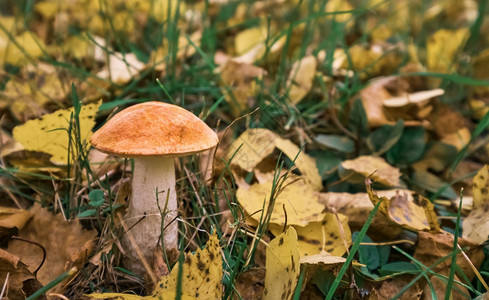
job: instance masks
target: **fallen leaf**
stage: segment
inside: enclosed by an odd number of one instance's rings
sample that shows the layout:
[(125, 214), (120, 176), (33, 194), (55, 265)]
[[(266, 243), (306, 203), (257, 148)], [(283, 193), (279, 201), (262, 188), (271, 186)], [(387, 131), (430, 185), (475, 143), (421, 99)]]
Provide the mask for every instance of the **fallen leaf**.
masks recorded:
[[(325, 205), (328, 209), (333, 210), (348, 217), (348, 222), (350, 229), (352, 232), (361, 230), (367, 220), (368, 216), (374, 207), (367, 193), (357, 193), (353, 194), (347, 193), (339, 193), (330, 192), (326, 193), (321, 193), (318, 200)], [(384, 214), (376, 214), (369, 228), (368, 232), (369, 236), (378, 240), (395, 239), (402, 231), (402, 227), (399, 225), (390, 221)], [(388, 190), (386, 191), (378, 191), (377, 194), (381, 197), (391, 198), (396, 194), (396, 190)]]
[[(47, 114), (38, 119), (28, 121), (24, 124), (13, 128), (13, 135), (14, 139), (22, 144), (26, 150), (44, 152), (52, 155), (51, 160), (53, 163), (66, 164), (68, 160), (68, 149), (70, 140), (67, 131), (70, 125), (70, 116), (74, 110), (73, 108), (70, 109), (62, 109), (50, 114)], [(92, 132), (92, 128), (95, 124), (95, 116), (102, 101), (97, 101), (99, 102), (82, 106), (79, 117), (80, 123), (80, 134), (81, 142), (88, 140)]]
[(254, 27), (252, 28), (246, 29), (238, 33), (234, 39), (234, 43), (235, 51), (238, 56), (246, 53), (252, 49), (256, 45), (265, 41), (267, 37), (266, 38), (267, 32), (267, 27)]
[[(339, 224), (334, 214), (330, 213), (326, 213), (324, 219), (319, 222), (311, 222), (304, 227), (298, 226), (293, 226), (297, 232), (298, 240), (298, 245), (301, 257), (319, 254), (327, 252), (330, 255), (337, 256), (341, 256), (346, 253), (346, 247), (349, 247), (351, 243), (351, 232), (348, 223), (348, 218), (344, 215), (338, 213)], [(282, 227), (270, 225), (270, 231), (276, 236), (282, 231)]]
[(231, 165), (240, 167), (242, 169), (251, 172), (254, 168), (277, 148), (283, 152), (287, 157), (291, 159), (302, 174), (304, 179), (314, 190), (318, 191), (322, 189), (322, 180), (317, 168), (315, 161), (297, 146), (289, 140), (283, 139), (268, 129), (248, 129), (235, 140), (229, 147), (226, 154), (226, 160), (231, 160)]
[[(386, 280), (382, 282), (381, 286), (372, 290), (371, 297), (372, 300), (385, 300), (392, 299), (396, 295), (404, 288), (409, 284), (412, 279), (410, 275), (400, 275), (402, 276), (397, 276), (390, 280)], [(418, 283), (416, 282), (405, 292), (397, 299), (404, 300), (412, 300), (419, 299), (423, 296), (423, 292), (420, 287)]]
[(270, 223), (280, 225), (292, 225), (305, 226), (311, 222), (321, 222), (324, 218), (325, 214), (323, 212), (324, 206), (318, 202), (318, 197), (311, 189), (309, 185), (300, 180), (293, 183), (293, 179), (288, 179), (284, 185), (283, 189), (276, 194), (274, 200), (273, 207), (270, 207), (270, 195), (272, 191), (273, 182), (269, 182), (261, 184), (252, 184), (248, 190), (243, 188), (237, 188), (236, 196), (240, 204), (255, 222), (259, 223), (263, 213), (263, 217), (271, 208), (271, 214)]
[(36, 280), (36, 276), (29, 271), (27, 267), (20, 259), (20, 258), (0, 248), (0, 280), (3, 284), (8, 282), (8, 288), (6, 293), (2, 293), (4, 298), (6, 296), (10, 299), (24, 299), (32, 295), (33, 291), (28, 292), (24, 288), (28, 281), (34, 281), (34, 283), (38, 285), (38, 289), (43, 286)]
[(26, 31), (21, 34), (16, 36), (15, 36), (13, 41), (11, 41), (7, 44), (4, 56), (5, 62), (6, 63), (16, 66), (21, 66), (38, 58), (42, 56), (46, 47), (42, 41), (32, 32)]
[(6, 207), (0, 207), (0, 245), (5, 245), (12, 235), (18, 235), (18, 231), (23, 229), (25, 225), (32, 215), (30, 211), (26, 210)]
[[(432, 268), (434, 272), (448, 276), (451, 264), (451, 255), (453, 251), (454, 237), (451, 233), (442, 231), (437, 233), (419, 232), (417, 246), (414, 254), (414, 258), (426, 266), (430, 266), (437, 262), (442, 258), (446, 258), (436, 266)], [(478, 270), (484, 258), (484, 256), (482, 248), (478, 247), (478, 244), (460, 237), (458, 239), (458, 243), (472, 263)], [(460, 252), (456, 258), (456, 264), (470, 281), (476, 276), (470, 264)], [(467, 290), (462, 286), (454, 283), (454, 288), (452, 292), (453, 299), (467, 299), (465, 298), (460, 298), (460, 294), (455, 292), (456, 288), (464, 290), (468, 294)], [(441, 285), (446, 288), (446, 283), (440, 282)], [(442, 292), (443, 288), (438, 288), (438, 292)], [(444, 292), (440, 294), (444, 295)]]
[(264, 267), (260, 268), (253, 268), (246, 270), (239, 275), (234, 283), (236, 289), (236, 293), (239, 299), (256, 300), (262, 299), (263, 291), (264, 287), (265, 273), (266, 272)]
[(289, 227), (287, 231), (280, 235), (270, 242), (266, 252), (266, 263), (265, 286), (263, 293), (263, 299), (280, 299), (287, 300), (291, 298), (295, 290), (300, 272), (300, 258), (297, 239), (297, 233), (293, 227)]
[[(199, 249), (193, 254), (187, 254), (182, 267), (182, 284), (181, 299), (208, 299), (210, 300), (221, 299), (223, 295), (222, 278), (223, 274), (222, 265), (222, 258), (219, 244), (219, 240), (216, 234), (210, 236), (209, 240), (204, 249)], [(111, 293), (93, 293), (86, 296), (92, 299), (123, 299), (127, 300), (146, 299), (175, 299), (179, 269), (179, 265), (177, 262), (169, 275), (160, 279), (150, 296), (136, 296), (131, 294)]]
[(122, 84), (126, 83), (132, 79), (144, 68), (145, 64), (141, 62), (137, 59), (136, 55), (132, 53), (128, 53), (124, 54), (116, 52), (110, 56), (106, 66), (102, 70), (97, 73), (97, 77), (104, 79), (107, 79), (115, 83)]
[(430, 36), (427, 42), (426, 49), (427, 54), (426, 61), (426, 65), (429, 71), (444, 73), (449, 73), (453, 71), (456, 64), (454, 63), (457, 52), (460, 51), (469, 35), (469, 30), (466, 28), (461, 28), (456, 30), (440, 29)]
[(390, 198), (384, 197), (380, 197), (373, 191), (369, 178), (366, 181), (366, 186), (369, 197), (373, 204), (377, 204), (382, 198), (382, 201), (379, 210), (392, 221), (407, 229), (416, 231), (429, 230), (436, 232), (440, 232), (440, 227), (438, 223), (438, 218), (434, 210), (434, 205), (427, 198), (408, 190), (397, 190), (396, 195)]
[(292, 103), (296, 104), (300, 102), (309, 92), (311, 90), (316, 72), (317, 62), (314, 56), (310, 55), (304, 57), (293, 64), (287, 81), (288, 95)]
[(463, 237), (474, 241), (478, 243), (482, 243), (489, 239), (489, 222), (488, 217), (489, 205), (489, 165), (485, 165), (473, 178), (473, 187), (472, 191), (473, 195), (473, 201), (472, 210), (463, 222)]
[[(46, 249), (46, 260), (37, 274), (38, 280), (45, 285), (49, 283), (60, 275), (74, 266), (81, 267), (85, 262), (91, 252), (97, 232), (83, 230), (77, 218), (69, 223), (60, 215), (53, 215), (47, 210), (36, 205), (31, 210), (32, 218), (19, 233), (19, 237), (39, 243)], [(39, 265), (43, 256), (40, 248), (33, 245), (29, 245), (21, 241), (13, 240), (9, 242), (7, 250), (12, 253), (16, 253), (26, 264), (30, 270), (35, 270)], [(62, 291), (63, 287), (61, 284), (54, 288), (57, 291)]]
[(387, 163), (384, 159), (380, 157), (368, 156), (360, 156), (352, 160), (346, 160), (341, 163), (341, 167), (345, 170), (351, 171), (344, 174), (340, 173), (341, 178), (352, 177), (352, 178), (347, 178), (347, 180), (355, 180), (354, 175), (352, 176), (352, 172), (359, 174), (363, 176), (359, 180), (363, 182), (365, 178), (370, 176), (373, 180), (383, 185), (393, 187), (397, 187), (401, 185), (400, 180), (401, 173), (398, 168), (395, 168)]

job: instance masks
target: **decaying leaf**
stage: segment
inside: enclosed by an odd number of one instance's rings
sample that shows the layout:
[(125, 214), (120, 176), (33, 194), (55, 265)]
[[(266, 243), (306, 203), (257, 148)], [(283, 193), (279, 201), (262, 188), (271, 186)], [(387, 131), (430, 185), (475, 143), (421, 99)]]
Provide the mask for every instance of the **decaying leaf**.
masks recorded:
[(263, 299), (278, 299), (276, 298), (287, 300), (291, 298), (295, 290), (300, 272), (300, 258), (297, 239), (297, 233), (293, 227), (289, 227), (287, 231), (280, 235), (270, 242), (266, 252), (266, 263), (265, 286), (263, 294)]
[(304, 180), (315, 190), (318, 191), (322, 189), (322, 180), (315, 163), (314, 159), (307, 155), (297, 146), (289, 140), (283, 139), (271, 131), (266, 129), (248, 129), (231, 144), (226, 154), (226, 159), (229, 160), (232, 158), (231, 165), (237, 166), (242, 169), (251, 172), (254, 168), (277, 148), (283, 152), (288, 157), (292, 160), (303, 175)]
[[(21, 143), (26, 150), (44, 152), (52, 155), (51, 161), (60, 164), (66, 164), (68, 160), (68, 148), (69, 142), (68, 130), (70, 126), (70, 117), (74, 110), (68, 109), (59, 110), (53, 113), (45, 115), (41, 118), (28, 121), (24, 124), (14, 128), (13, 133), (15, 140)], [(95, 115), (102, 102), (100, 100), (98, 103), (90, 104), (82, 106), (79, 117), (80, 123), (80, 136), (82, 140), (88, 141), (95, 123)]]
[(463, 237), (467, 238), (479, 243), (482, 243), (489, 239), (489, 217), (488, 213), (489, 209), (489, 165), (485, 165), (477, 174), (473, 179), (473, 187), (472, 191), (473, 195), (473, 201), (472, 210), (463, 222)]
[[(49, 283), (60, 275), (74, 266), (81, 267), (85, 262), (92, 249), (94, 240), (96, 236), (96, 232), (83, 230), (81, 225), (77, 219), (70, 222), (66, 221), (61, 215), (53, 215), (48, 210), (36, 205), (31, 209), (32, 217), (18, 235), (22, 238), (37, 242), (42, 245), (46, 250), (46, 260), (43, 266), (37, 274), (38, 280), (43, 284)], [(31, 271), (35, 270), (39, 265), (43, 256), (40, 248), (33, 245), (28, 245), (21, 241), (13, 240), (9, 242), (7, 251), (17, 254)], [(59, 285), (54, 289), (62, 290), (63, 286)]]
[(396, 195), (390, 198), (384, 197), (379, 197), (372, 189), (370, 180), (366, 179), (366, 186), (369, 197), (373, 204), (377, 203), (382, 199), (383, 201), (380, 206), (379, 210), (392, 221), (407, 229), (416, 231), (429, 230), (436, 232), (440, 232), (440, 227), (438, 222), (438, 218), (434, 210), (434, 205), (426, 198), (418, 194), (408, 190), (397, 190)]
[[(450, 270), (451, 260), (451, 253), (453, 252), (454, 236), (450, 233), (442, 231), (437, 233), (419, 232), (417, 246), (414, 254), (414, 258), (426, 266), (431, 266), (442, 258), (446, 258), (442, 262), (432, 268), (434, 272), (448, 276)], [(474, 266), (478, 269), (484, 258), (483, 250), (476, 243), (459, 237), (458, 243)], [(473, 279), (475, 274), (470, 264), (460, 252), (455, 260), (457, 265), (469, 280)], [(454, 288), (452, 292), (453, 299), (466, 299), (466, 296), (462, 296), (457, 290), (469, 295), (468, 291), (461, 285), (454, 283)], [(434, 275), (430, 280), (439, 287), (435, 290), (439, 297), (445, 295), (446, 286), (446, 282), (437, 282)], [(459, 281), (458, 276), (455, 280)]]
[(8, 296), (8, 299), (24, 299), (32, 294), (35, 290), (28, 291), (24, 288), (27, 286), (28, 281), (31, 281), (31, 285), (36, 284), (38, 289), (42, 287), (42, 286), (37, 280), (35, 276), (30, 272), (25, 264), (21, 261), (19, 257), (15, 256), (4, 250), (0, 248), (0, 282), (4, 283), (4, 284), (8, 282), (8, 288), (6, 292), (2, 296)]
[(359, 179), (359, 181), (363, 181), (366, 177), (370, 176), (373, 180), (384, 185), (392, 187), (397, 187), (401, 185), (400, 180), (401, 173), (400, 173), (399, 169), (392, 166), (387, 163), (384, 159), (380, 157), (368, 156), (360, 156), (352, 160), (346, 160), (341, 163), (341, 167), (346, 170), (351, 171), (345, 174), (340, 174), (343, 178), (350, 177), (346, 180), (353, 180), (357, 179), (350, 173), (353, 172), (362, 175)]
[[(222, 271), (222, 260), (218, 236), (215, 234), (210, 236), (209, 240), (204, 249), (199, 249), (193, 254), (187, 254), (182, 269), (182, 290), (181, 299), (206, 299), (213, 300), (222, 298)], [(151, 295), (145, 297), (128, 294), (110, 293), (94, 293), (87, 296), (93, 299), (123, 299), (127, 300), (140, 299), (175, 299), (179, 268), (178, 262), (173, 268), (169, 275), (160, 279)]]

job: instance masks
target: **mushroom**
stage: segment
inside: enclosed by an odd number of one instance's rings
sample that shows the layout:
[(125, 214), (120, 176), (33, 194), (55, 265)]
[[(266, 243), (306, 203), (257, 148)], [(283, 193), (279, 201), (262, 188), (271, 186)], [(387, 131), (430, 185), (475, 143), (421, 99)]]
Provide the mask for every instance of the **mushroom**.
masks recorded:
[[(161, 236), (161, 229), (165, 228), (163, 236), (163, 245), (167, 251), (178, 250), (177, 201), (175, 187), (175, 179), (174, 158), (191, 155), (215, 147), (218, 141), (217, 134), (201, 120), (190, 112), (178, 106), (160, 102), (145, 102), (125, 109), (110, 119), (90, 137), (90, 143), (99, 150), (106, 153), (134, 159), (134, 171), (132, 181), (132, 195), (127, 212), (124, 218), (131, 231), (133, 237), (146, 259), (150, 261)], [(143, 266), (128, 238), (124, 237), (122, 241), (126, 255), (125, 265), (141, 275), (144, 271)], [(161, 221), (161, 212), (164, 214), (163, 227)]]

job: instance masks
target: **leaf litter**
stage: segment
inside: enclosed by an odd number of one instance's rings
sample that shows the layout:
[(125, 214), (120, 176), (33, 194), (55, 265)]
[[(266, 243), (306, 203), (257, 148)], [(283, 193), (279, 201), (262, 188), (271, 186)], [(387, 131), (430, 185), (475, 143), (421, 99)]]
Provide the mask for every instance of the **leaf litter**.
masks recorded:
[[(5, 295), (13, 299), (26, 297), (43, 287), (72, 298), (89, 297), (133, 299), (164, 297), (174, 298), (180, 285), (183, 299), (215, 299), (223, 297), (290, 299), (301, 292), (303, 297), (324, 298), (363, 226), (370, 226), (357, 255), (334, 295), (390, 299), (402, 290), (401, 299), (466, 298), (484, 294), (489, 269), (484, 255), (488, 235), (486, 197), (488, 150), (485, 130), (489, 108), (486, 65), (489, 42), (482, 4), (475, 1), (429, 1), (423, 4), (405, 1), (326, 1), (258, 1), (251, 3), (224, 1), (171, 2), (78, 0), (65, 3), (46, 0), (26, 8), (7, 2), (0, 15), (0, 110), (2, 114), (1, 185), (0, 237), (8, 252), (2, 250), (2, 279), (10, 285)], [(172, 102), (190, 109), (220, 132), (221, 144), (215, 155), (181, 160), (178, 168), (179, 219), (184, 260), (175, 264), (163, 251), (156, 252), (151, 267), (159, 280), (155, 287), (119, 265), (125, 251), (119, 244), (122, 228), (113, 213), (123, 212), (130, 196), (131, 163), (90, 150), (87, 141), (91, 133), (121, 108), (147, 99)], [(48, 255), (39, 272), (34, 272), (43, 251), (15, 237), (41, 243)], [(49, 284), (73, 266), (80, 270), (52, 288)], [(462, 232), (455, 232), (455, 215), (462, 214)], [(461, 213), (457, 208), (460, 187), (465, 187)], [(88, 201), (92, 190), (104, 196), (98, 201)], [(21, 209), (40, 202), (46, 208)], [(74, 105), (80, 109), (78, 121), (73, 119)], [(377, 203), (380, 211), (372, 218), (368, 217)], [(456, 267), (451, 262), (451, 253), (456, 254)], [(454, 248), (454, 235), (461, 236)], [(70, 137), (68, 130), (80, 130)], [(452, 294), (444, 293), (453, 285)]]

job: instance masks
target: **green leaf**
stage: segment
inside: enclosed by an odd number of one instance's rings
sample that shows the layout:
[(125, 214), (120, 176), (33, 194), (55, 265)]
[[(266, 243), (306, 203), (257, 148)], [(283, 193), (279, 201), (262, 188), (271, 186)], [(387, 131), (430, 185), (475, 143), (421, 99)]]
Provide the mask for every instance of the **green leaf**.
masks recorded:
[(341, 152), (348, 153), (350, 153), (354, 151), (355, 147), (354, 141), (349, 138), (345, 136), (339, 135), (333, 135), (319, 134), (314, 138), (317, 143), (318, 143), (332, 149), (337, 150)]
[[(358, 249), (359, 259), (360, 263), (365, 264), (369, 270), (374, 270), (378, 268), (380, 263), (380, 259), (378, 250), (376, 246), (370, 245), (361, 245)], [(365, 236), (361, 242), (372, 243), (373, 241), (372, 239), (367, 236)], [(358, 232), (354, 232), (352, 236), (352, 241), (355, 241), (358, 235)]]
[(89, 205), (93, 207), (100, 207), (104, 202), (104, 191), (99, 189), (95, 189), (95, 190), (90, 191), (89, 196)]
[(380, 155), (384, 153), (390, 149), (398, 142), (401, 137), (404, 130), (404, 121), (401, 119), (396, 122), (396, 125), (385, 125), (380, 127), (371, 134), (366, 141), (368, 146), (372, 150), (374, 155)]
[(403, 132), (401, 137), (394, 146), (387, 151), (386, 159), (392, 164), (401, 165), (405, 165), (410, 164), (419, 160), (422, 156), (426, 146), (425, 129), (422, 127), (411, 127), (409, 128), (405, 128)]
[(412, 178), (412, 182), (416, 185), (430, 192), (435, 193), (442, 191), (439, 195), (445, 198), (452, 199), (456, 199), (458, 196), (454, 190), (449, 183), (443, 181), (435, 175), (431, 173), (426, 171), (418, 170), (413, 173)]
[(394, 262), (383, 265), (382, 267), (378, 269), (378, 271), (381, 276), (385, 276), (397, 273), (406, 272), (418, 273), (419, 269), (413, 264), (408, 262), (402, 261), (397, 261), (399, 262)]
[(87, 210), (82, 212), (77, 215), (78, 218), (85, 217), (93, 216), (95, 215), (97, 210), (95, 209), (89, 209)]

